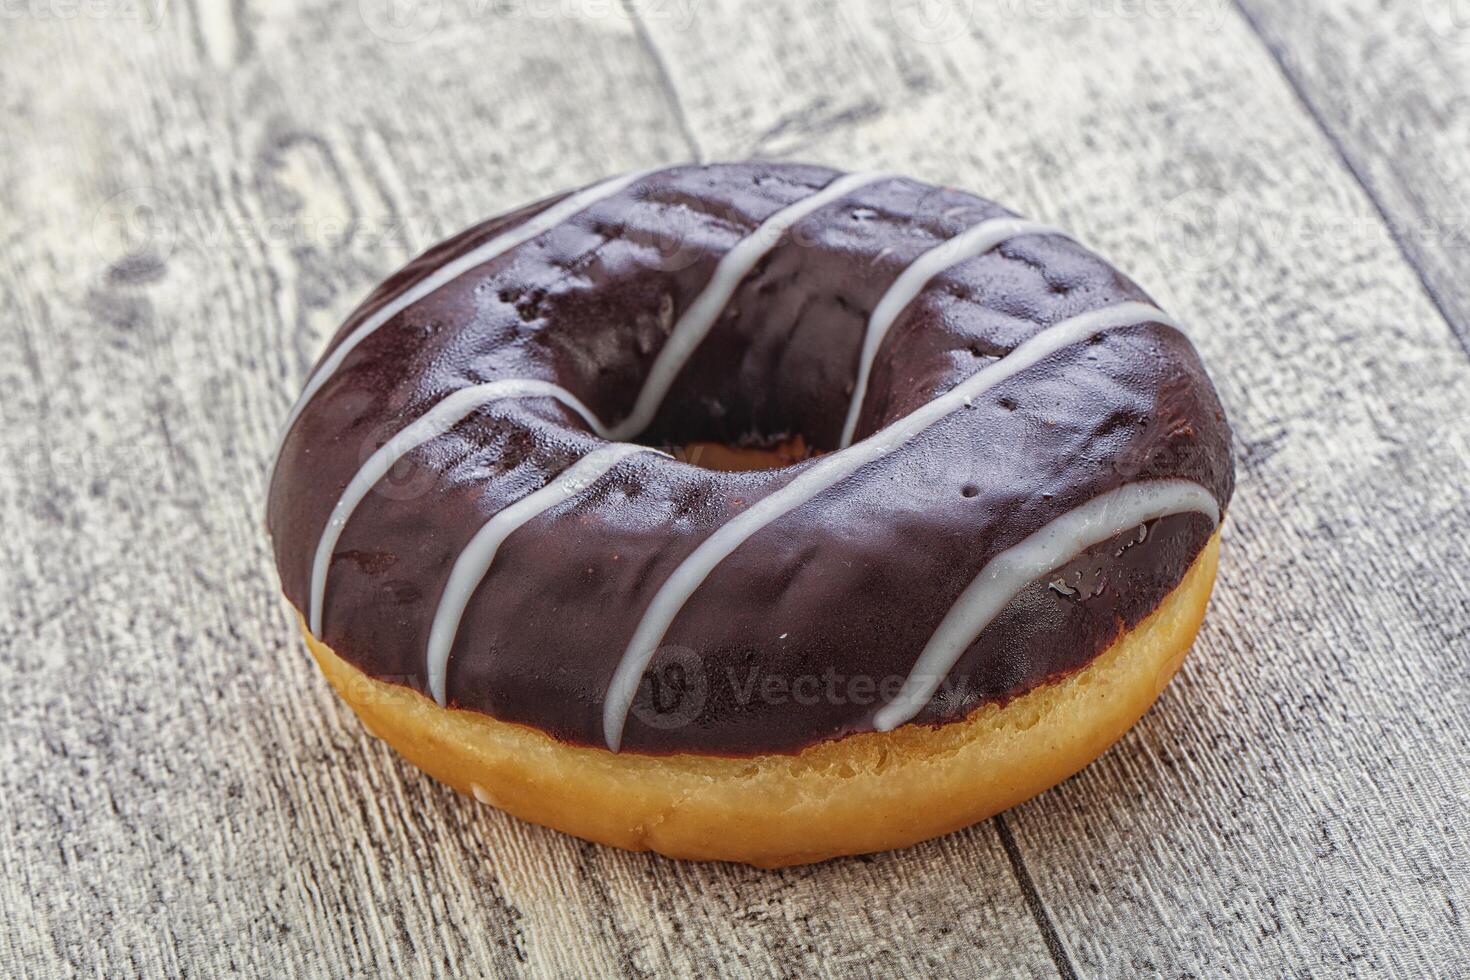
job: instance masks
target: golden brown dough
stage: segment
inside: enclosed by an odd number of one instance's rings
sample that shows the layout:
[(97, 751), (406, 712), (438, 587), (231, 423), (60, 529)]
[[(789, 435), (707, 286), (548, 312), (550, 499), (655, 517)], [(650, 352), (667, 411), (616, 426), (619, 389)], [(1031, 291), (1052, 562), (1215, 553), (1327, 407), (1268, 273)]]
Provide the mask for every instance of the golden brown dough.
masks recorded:
[(597, 842), (681, 858), (727, 860), (776, 867), (904, 846), (975, 823), (1053, 786), (1095, 759), (1141, 717), (1179, 667), (1202, 621), (1215, 577), (1219, 547), (1218, 530), (1180, 584), (1153, 613), (1082, 670), (1002, 705), (985, 705), (966, 720), (937, 727), (909, 724), (888, 733), (862, 733), (809, 747), (797, 754), (736, 758), (696, 755), (650, 756), (563, 744), (538, 731), (471, 712), (445, 709), (411, 690), (369, 678), (307, 634), (307, 644), (332, 685), (373, 732), (430, 775), (513, 815)]

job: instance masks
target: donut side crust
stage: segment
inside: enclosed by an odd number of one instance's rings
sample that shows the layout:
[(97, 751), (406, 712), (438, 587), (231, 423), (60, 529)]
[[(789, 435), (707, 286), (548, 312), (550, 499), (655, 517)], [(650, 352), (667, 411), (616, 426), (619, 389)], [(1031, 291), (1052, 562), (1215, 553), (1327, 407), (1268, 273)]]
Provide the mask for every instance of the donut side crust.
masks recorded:
[(650, 756), (561, 743), (536, 730), (473, 712), (443, 708), (411, 689), (370, 678), (303, 629), (308, 647), (332, 686), (372, 732), (425, 772), (460, 792), (528, 821), (611, 846), (686, 859), (738, 861), (764, 867), (779, 867), (901, 847), (958, 830), (1017, 804), (1068, 778), (1101, 754), (1142, 716), (1179, 668), (1203, 620), (1216, 573), (1220, 540), (1218, 529), (1178, 585), (1154, 612), (1082, 669), (1003, 704), (986, 704), (964, 720), (937, 727), (912, 723), (886, 733), (860, 733), (811, 746), (796, 754), (740, 758), (687, 754)]

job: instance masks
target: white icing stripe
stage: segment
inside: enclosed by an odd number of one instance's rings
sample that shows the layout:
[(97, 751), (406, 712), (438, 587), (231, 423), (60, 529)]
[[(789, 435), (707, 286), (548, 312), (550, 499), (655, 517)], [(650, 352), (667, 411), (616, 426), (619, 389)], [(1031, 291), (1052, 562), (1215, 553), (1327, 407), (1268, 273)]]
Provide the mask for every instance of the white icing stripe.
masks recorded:
[(481, 527), (456, 559), (436, 609), (427, 645), (426, 662), (430, 691), (440, 705), (446, 704), (446, 681), (448, 661), (465, 609), (487, 573), (502, 542), (514, 531), (530, 520), (580, 492), (599, 479), (624, 457), (640, 452), (653, 452), (647, 447), (614, 442), (595, 450), (553, 478), (549, 484), (500, 510)]
[(983, 221), (922, 254), (900, 274), (874, 308), (868, 322), (851, 400), (838, 447), (846, 447), (851, 443), (865, 397), (874, 360), (886, 335), (903, 310), (916, 298), (936, 275), (966, 260), (985, 253), (1011, 238), (1031, 234), (1069, 235), (1054, 227), (1017, 218), (1000, 218)]
[(604, 736), (609, 749), (617, 751), (638, 684), (672, 621), (714, 567), (761, 528), (806, 502), (870, 462), (891, 453), (932, 424), (968, 404), (981, 393), (1069, 345), (1082, 341), (1103, 330), (1149, 322), (1178, 326), (1166, 314), (1147, 303), (1127, 302), (1077, 315), (1039, 332), (999, 361), (987, 366), (954, 388), (852, 446), (818, 458), (789, 483), (754, 504), (711, 534), (673, 571), (652, 599), (622, 656), (604, 700)]
[(289, 413), (282, 430), (282, 443), (305, 407), (356, 346), (402, 311), (457, 278), (555, 227), (599, 201), (611, 196), (653, 170), (645, 170), (605, 180), (573, 194), (515, 227), (436, 269), (379, 308), (338, 344), (309, 378)]
[(1146, 522), (1175, 514), (1198, 513), (1219, 524), (1218, 503), (1205, 487), (1188, 480), (1162, 480), (1126, 485), (1095, 498), (1060, 517), (988, 562), (949, 610), (919, 656), (897, 697), (875, 715), (874, 728), (887, 732), (912, 719), (925, 706), (967, 648), (1018, 593), (1029, 584), (1087, 549)]
[(797, 222), (823, 206), (838, 200), (859, 188), (892, 175), (873, 173), (858, 173), (838, 177), (820, 190), (772, 214), (749, 235), (739, 241), (721, 258), (709, 283), (676, 323), (652, 365), (629, 415), (613, 427), (613, 438), (624, 440), (635, 436), (648, 426), (680, 371), (726, 307), (735, 290), (758, 262), (778, 244), (782, 236)]
[(309, 625), (312, 633), (320, 639), (322, 634), (322, 612), (327, 574), (336, 545), (347, 522), (358, 505), (399, 460), (409, 452), (442, 434), (488, 402), (506, 398), (551, 397), (578, 413), (598, 435), (606, 437), (606, 429), (584, 404), (567, 390), (548, 382), (530, 379), (506, 379), (461, 389), (444, 398), (373, 453), (349, 482), (336, 504), (323, 530), (314, 558), (311, 582)]

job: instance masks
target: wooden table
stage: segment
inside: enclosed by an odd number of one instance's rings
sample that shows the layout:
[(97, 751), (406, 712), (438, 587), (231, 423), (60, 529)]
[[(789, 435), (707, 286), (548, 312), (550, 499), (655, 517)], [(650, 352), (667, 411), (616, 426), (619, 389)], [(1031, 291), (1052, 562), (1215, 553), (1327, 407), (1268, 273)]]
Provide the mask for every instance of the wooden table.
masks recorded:
[[(15, 0), (0, 23), (0, 485), (3, 655), (0, 659), (0, 972), (10, 975), (698, 975), (1463, 976), (1470, 974), (1469, 741), (1470, 737), (1470, 18), (1450, 0), (876, 0), (636, 0), (171, 0)], [(278, 592), (262, 526), (264, 470), (283, 414), (325, 338), (373, 283), (419, 249), (484, 215), (611, 172), (667, 161), (758, 156), (896, 169), (973, 189), (1071, 230), (1128, 269), (1192, 329), (1236, 426), (1239, 478), (1214, 610), (1183, 674), (1135, 731), (1085, 773), (1001, 818), (907, 851), (775, 872), (624, 854), (520, 823), (427, 781), (363, 733), (308, 663)]]

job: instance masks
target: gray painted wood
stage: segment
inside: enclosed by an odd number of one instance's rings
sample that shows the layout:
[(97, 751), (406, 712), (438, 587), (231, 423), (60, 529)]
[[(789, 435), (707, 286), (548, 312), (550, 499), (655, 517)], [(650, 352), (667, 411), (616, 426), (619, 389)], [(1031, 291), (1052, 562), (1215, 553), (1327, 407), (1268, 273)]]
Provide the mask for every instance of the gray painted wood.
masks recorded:
[(1418, 269), (1426, 287), (1455, 328), (1465, 350), (1470, 353), (1470, 289), (1463, 272), (1470, 255), (1470, 203), (1464, 194), (1470, 174), (1465, 148), (1470, 145), (1470, 8), (1453, 0), (1353, 0), (1332, 3), (1284, 4), (1260, 0), (1237, 0), (1280, 62), (1282, 72), (1331, 139), (1342, 159), (1369, 190), (1405, 257)]
[[(8, 136), (0, 173), (0, 488), (0, 727), (0, 971), (22, 975), (622, 974), (1305, 975), (1453, 975), (1470, 971), (1464, 920), (1470, 883), (1452, 839), (1465, 821), (1470, 548), (1470, 364), (1431, 299), (1370, 198), (1233, 6), (1182, 3), (1131, 16), (1076, 17), (1077, 5), (739, 2), (415, 3), (389, 14), (372, 3), (177, 3), (153, 23), (122, 4), (68, 17), (26, 14), (0, 33), (0, 89)], [(478, 217), (604, 173), (664, 160), (756, 154), (893, 168), (968, 186), (1077, 231), (1192, 322), (1239, 433), (1240, 481), (1215, 608), (1186, 671), (1134, 733), (1085, 773), (995, 822), (902, 852), (774, 873), (626, 855), (518, 823), (429, 782), (363, 734), (309, 666), (276, 589), (261, 527), (263, 471), (279, 420), (322, 340), (369, 286), (413, 252)], [(1309, 21), (1279, 20), (1275, 37), (1296, 36)]]

